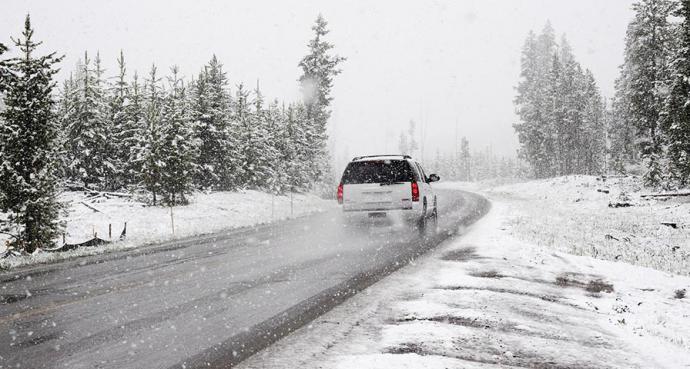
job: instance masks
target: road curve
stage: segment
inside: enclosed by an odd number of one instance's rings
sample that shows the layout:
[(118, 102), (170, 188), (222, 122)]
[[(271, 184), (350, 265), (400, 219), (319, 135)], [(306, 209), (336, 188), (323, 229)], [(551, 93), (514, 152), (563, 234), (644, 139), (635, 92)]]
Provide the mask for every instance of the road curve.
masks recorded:
[(421, 238), (417, 232), (400, 225), (379, 224), (364, 227), (344, 228), (338, 210), (269, 225), (226, 232), (127, 251), (82, 258), (60, 263), (23, 268), (0, 273), (0, 368), (198, 368), (219, 368), (230, 367), (286, 335), (455, 234), (461, 226), (473, 223), (488, 211), (489, 202), (480, 196), (463, 191), (443, 190), (439, 192), (440, 230), (434, 237)]

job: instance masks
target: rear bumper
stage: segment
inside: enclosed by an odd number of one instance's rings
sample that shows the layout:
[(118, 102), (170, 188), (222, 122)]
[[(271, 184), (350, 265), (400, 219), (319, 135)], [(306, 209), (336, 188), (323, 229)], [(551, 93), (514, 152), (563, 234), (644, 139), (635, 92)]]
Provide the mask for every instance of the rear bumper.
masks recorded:
[(421, 216), (422, 208), (422, 204), (414, 202), (409, 206), (402, 207), (400, 206), (394, 207), (386, 206), (376, 207), (369, 204), (364, 205), (344, 204), (342, 207), (343, 214), (347, 217), (354, 217), (367, 216), (371, 214), (384, 214), (387, 216), (402, 217), (400, 218), (411, 219), (417, 218)]

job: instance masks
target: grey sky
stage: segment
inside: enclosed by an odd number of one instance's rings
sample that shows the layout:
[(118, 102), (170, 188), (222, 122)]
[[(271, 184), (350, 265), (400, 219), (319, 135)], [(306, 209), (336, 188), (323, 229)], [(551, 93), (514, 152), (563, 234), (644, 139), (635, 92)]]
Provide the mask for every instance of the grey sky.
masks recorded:
[(605, 95), (610, 96), (622, 56), (626, 26), (631, 16), (631, 0), (589, 0), (567, 1), (543, 0), (410, 1), (94, 1), (27, 1), (3, 0), (0, 16), (0, 43), (20, 33), (24, 14), (30, 12), (39, 38), (48, 49), (67, 54), (62, 70), (69, 71), (85, 50), (99, 51), (106, 67), (113, 74), (117, 52), (124, 48), (129, 70), (145, 74), (154, 62), (164, 71), (176, 63), (187, 77), (192, 76), (215, 53), (224, 64), (232, 84), (243, 82), (253, 87), (259, 77), (262, 90), (269, 97), (287, 101), (299, 99), (297, 63), (305, 53), (313, 21), (320, 11), (330, 23), (330, 39), (336, 46), (336, 51), (348, 59), (335, 83), (332, 127), (337, 156), (396, 151), (399, 132), (413, 119), (426, 127), (425, 156), (430, 159), (438, 146), (443, 152), (453, 148), (457, 121), (459, 136), (466, 135), (474, 148), (492, 147), (499, 154), (512, 155), (518, 145), (511, 126), (515, 119), (512, 101), (519, 72), (520, 48), (529, 29), (539, 31), (548, 18), (558, 33), (566, 33), (580, 62), (594, 72)]

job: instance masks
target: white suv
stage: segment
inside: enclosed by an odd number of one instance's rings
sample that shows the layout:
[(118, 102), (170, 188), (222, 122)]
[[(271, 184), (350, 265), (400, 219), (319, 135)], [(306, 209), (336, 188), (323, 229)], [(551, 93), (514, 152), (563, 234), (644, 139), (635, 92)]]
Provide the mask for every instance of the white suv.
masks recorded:
[(441, 180), (438, 175), (432, 174), (427, 177), (421, 165), (406, 155), (380, 155), (356, 157), (349, 163), (344, 172), (337, 191), (338, 204), (342, 204), (343, 211), (347, 214), (367, 214), (371, 216), (386, 216), (390, 214), (399, 214), (405, 219), (415, 221), (421, 230), (425, 229), (429, 218), (436, 224), (438, 215), (437, 206), (437, 198), (430, 183)]

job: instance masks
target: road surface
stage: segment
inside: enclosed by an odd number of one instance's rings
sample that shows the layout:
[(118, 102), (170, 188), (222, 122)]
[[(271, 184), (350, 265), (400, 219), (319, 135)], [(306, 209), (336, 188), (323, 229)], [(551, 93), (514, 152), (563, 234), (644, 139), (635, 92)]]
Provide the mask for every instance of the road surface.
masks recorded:
[(132, 250), (13, 270), (0, 273), (0, 368), (209, 368), (230, 367), (296, 329), (435, 246), (462, 227), (475, 221), (488, 210), (488, 201), (476, 195), (459, 191), (439, 191), (440, 229), (436, 236), (422, 239), (416, 231), (399, 225), (380, 224), (366, 227), (343, 228), (338, 210), (264, 226), (238, 230)]

